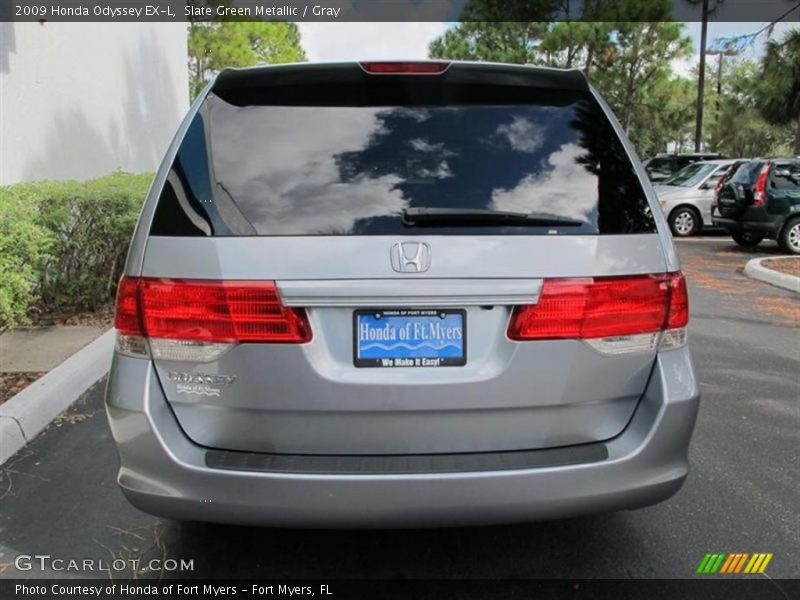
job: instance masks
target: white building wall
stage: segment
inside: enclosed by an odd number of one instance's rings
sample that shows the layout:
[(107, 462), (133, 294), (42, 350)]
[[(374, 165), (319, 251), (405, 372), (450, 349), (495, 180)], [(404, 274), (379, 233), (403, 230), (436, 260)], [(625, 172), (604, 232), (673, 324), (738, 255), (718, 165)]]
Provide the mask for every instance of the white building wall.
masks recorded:
[(182, 23), (5, 23), (0, 23), (0, 184), (47, 179), (85, 179), (107, 174), (116, 169), (135, 173), (155, 170), (189, 104), (188, 90), (186, 25)]

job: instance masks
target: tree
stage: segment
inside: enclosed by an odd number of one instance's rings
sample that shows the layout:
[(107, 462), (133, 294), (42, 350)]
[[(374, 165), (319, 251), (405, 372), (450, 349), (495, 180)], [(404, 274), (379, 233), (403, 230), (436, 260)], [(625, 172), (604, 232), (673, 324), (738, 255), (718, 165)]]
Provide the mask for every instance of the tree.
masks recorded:
[(188, 43), (190, 80), (192, 98), (197, 96), (211, 76), (226, 67), (242, 67), (253, 66), (260, 63), (280, 63), (305, 61), (306, 57), (300, 42), (300, 34), (296, 24), (289, 22), (261, 22), (225, 21), (223, 22), (191, 22)]
[(622, 125), (635, 140), (639, 130), (650, 128), (652, 124), (651, 114), (641, 109), (650, 105), (649, 97), (667, 87), (672, 77), (671, 61), (688, 55), (691, 51), (691, 42), (682, 32), (683, 25), (675, 22), (630, 22), (617, 24), (614, 44), (615, 52), (596, 73), (593, 81), (615, 111)]
[[(759, 63), (753, 60), (727, 60), (723, 69), (719, 94), (706, 95), (706, 112), (709, 116), (704, 137), (708, 149), (733, 157), (741, 157), (788, 153), (793, 142), (793, 133), (789, 125), (771, 123), (764, 119), (759, 109), (764, 105), (759, 96), (762, 77)], [(718, 78), (715, 74), (707, 76), (706, 87), (711, 88), (711, 80)]]
[(447, 58), (457, 60), (479, 60), (525, 64), (531, 64), (537, 61), (539, 56), (535, 44), (547, 27), (547, 22), (487, 22), (475, 21), (462, 23), (450, 29), (430, 44), (429, 53), (432, 58)]
[(786, 33), (782, 41), (770, 41), (761, 63), (760, 80), (756, 90), (759, 112), (767, 122), (777, 125), (793, 125), (795, 131), (793, 152), (800, 155), (800, 29), (793, 29)]
[(648, 88), (647, 93), (643, 95), (638, 106), (634, 110), (634, 122), (631, 134), (636, 141), (638, 151), (644, 155), (651, 155), (664, 150), (671, 144), (680, 152), (693, 135), (694, 99), (696, 95), (694, 81), (681, 76), (670, 76), (656, 79)]
[(596, 22), (562, 22), (554, 23), (542, 36), (540, 47), (540, 51), (546, 54), (545, 65), (566, 68), (582, 68), (587, 77), (591, 75), (592, 68), (596, 60), (604, 60), (615, 50), (610, 37), (614, 27), (614, 22), (598, 21)]
[[(582, 68), (592, 83), (604, 96), (641, 152), (646, 154), (665, 149), (666, 143), (682, 137), (686, 121), (692, 117), (685, 103), (689, 82), (672, 74), (671, 61), (688, 55), (691, 51), (691, 41), (683, 33), (682, 23), (638, 20), (645, 14), (657, 18), (664, 15), (665, 5), (658, 2), (644, 3), (631, 2), (611, 7), (597, 1), (590, 4), (595, 14), (619, 17), (628, 20), (583, 22), (565, 21), (550, 23), (541, 21), (506, 23), (472, 21), (461, 23), (433, 42), (429, 48), (430, 56), (437, 58), (501, 61), (569, 68)], [(486, 0), (472, 0), (467, 5), (473, 16), (484, 5)]]

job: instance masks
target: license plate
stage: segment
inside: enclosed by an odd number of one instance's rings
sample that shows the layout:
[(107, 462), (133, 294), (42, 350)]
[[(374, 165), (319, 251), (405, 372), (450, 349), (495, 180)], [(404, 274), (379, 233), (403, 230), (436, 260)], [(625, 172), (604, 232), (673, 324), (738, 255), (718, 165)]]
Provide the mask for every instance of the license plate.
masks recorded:
[(450, 309), (408, 309), (380, 310), (354, 311), (354, 364), (358, 367), (384, 367), (389, 368), (462, 366), (466, 364), (466, 316), (464, 310)]

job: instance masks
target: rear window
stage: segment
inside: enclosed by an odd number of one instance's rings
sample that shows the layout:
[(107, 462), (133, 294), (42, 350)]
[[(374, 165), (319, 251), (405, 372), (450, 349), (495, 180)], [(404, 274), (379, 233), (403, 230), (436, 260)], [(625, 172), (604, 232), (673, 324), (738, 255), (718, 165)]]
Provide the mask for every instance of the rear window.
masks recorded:
[[(426, 77), (382, 79), (380, 97), (371, 98), (368, 86), (356, 94), (322, 86), (314, 93), (284, 93), (234, 101), (211, 93), (194, 119), (179, 151), (160, 199), (152, 227), (153, 235), (211, 235), (215, 236), (481, 234), (618, 234), (654, 232), (655, 227), (645, 194), (619, 139), (594, 98), (584, 91), (527, 90), (524, 94), (505, 94), (484, 88), (473, 98), (462, 89), (452, 103), (432, 104), (435, 95), (418, 90), (429, 84)], [(554, 217), (546, 223), (461, 220), (426, 222), (423, 228), (406, 216), (421, 209), (471, 213), (483, 211)], [(397, 79), (397, 88), (386, 94), (390, 79)]]
[(730, 178), (728, 182), (749, 186), (753, 186), (756, 182), (761, 169), (763, 166), (764, 162), (750, 162), (742, 164)]

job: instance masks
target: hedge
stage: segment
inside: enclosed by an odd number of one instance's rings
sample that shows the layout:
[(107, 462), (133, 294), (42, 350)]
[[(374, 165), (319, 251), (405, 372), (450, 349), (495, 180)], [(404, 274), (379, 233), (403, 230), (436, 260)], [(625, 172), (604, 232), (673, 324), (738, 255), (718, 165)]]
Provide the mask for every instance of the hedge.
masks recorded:
[(107, 176), (82, 182), (72, 181), (48, 181), (0, 187), (0, 330), (24, 323), (33, 306), (43, 311), (69, 314), (95, 309), (113, 298), (139, 211), (152, 179), (152, 174), (131, 175), (120, 171)]
[(47, 231), (36, 220), (36, 207), (18, 195), (8, 192), (8, 188), (0, 188), (0, 332), (9, 327), (25, 321), (29, 307), (35, 300), (34, 289), (37, 283), (41, 265), (51, 245)]

